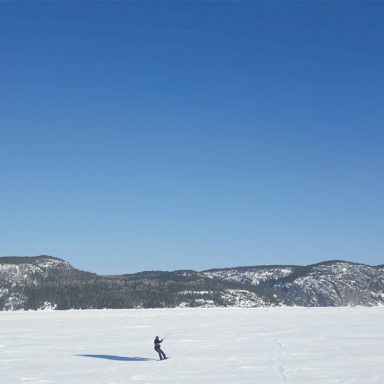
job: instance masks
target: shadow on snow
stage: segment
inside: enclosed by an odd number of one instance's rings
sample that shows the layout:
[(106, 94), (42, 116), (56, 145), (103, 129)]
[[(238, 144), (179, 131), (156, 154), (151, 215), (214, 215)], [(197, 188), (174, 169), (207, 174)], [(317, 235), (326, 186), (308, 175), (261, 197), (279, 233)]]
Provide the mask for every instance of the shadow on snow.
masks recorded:
[(83, 354), (77, 356), (84, 357), (102, 359), (122, 361), (140, 362), (141, 361), (152, 361), (156, 359), (141, 357), (135, 357), (117, 356), (113, 355), (97, 354)]

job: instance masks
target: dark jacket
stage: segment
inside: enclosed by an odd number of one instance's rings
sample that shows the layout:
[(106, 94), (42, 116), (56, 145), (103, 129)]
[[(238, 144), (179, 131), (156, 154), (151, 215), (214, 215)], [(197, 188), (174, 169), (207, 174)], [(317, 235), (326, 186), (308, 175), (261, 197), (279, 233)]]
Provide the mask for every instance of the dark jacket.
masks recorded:
[(160, 340), (157, 336), (154, 341), (155, 348), (158, 347), (160, 347), (160, 345), (163, 340), (164, 339)]

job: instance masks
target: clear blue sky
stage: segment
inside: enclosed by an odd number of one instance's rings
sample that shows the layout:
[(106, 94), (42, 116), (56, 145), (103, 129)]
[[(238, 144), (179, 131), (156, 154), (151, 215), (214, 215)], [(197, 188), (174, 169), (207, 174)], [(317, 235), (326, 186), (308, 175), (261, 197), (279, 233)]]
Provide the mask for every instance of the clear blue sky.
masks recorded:
[(79, 268), (99, 273), (125, 273), (147, 270), (201, 269), (258, 264), (307, 264), (329, 259), (343, 259), (371, 264), (384, 264), (384, 2), (155, 2), (143, 3), (121, 2), (1, 2), (0, 11), (0, 255), (52, 255), (66, 259)]

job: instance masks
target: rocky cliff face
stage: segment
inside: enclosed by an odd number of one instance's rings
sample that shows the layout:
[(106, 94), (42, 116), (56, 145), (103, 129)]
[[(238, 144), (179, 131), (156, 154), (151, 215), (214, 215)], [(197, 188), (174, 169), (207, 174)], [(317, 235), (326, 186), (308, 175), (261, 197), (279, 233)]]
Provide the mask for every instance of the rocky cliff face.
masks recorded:
[(37, 257), (0, 257), (0, 310), (35, 309), (104, 308), (135, 308), (174, 307), (178, 306), (191, 307), (235, 306), (240, 307), (279, 306), (369, 306), (384, 305), (384, 266), (375, 267), (343, 261), (332, 261), (306, 266), (264, 266), (218, 269), (206, 271), (144, 272), (136, 274), (116, 276), (101, 276), (77, 270), (64, 260), (48, 256)]
[(384, 270), (382, 266), (375, 267), (342, 261), (329, 261), (323, 263), (307, 266), (282, 266), (237, 268), (204, 272), (207, 276), (232, 281), (236, 281), (247, 286), (259, 287), (271, 301), (271, 304), (302, 306), (353, 306), (360, 305), (367, 306), (384, 305)]

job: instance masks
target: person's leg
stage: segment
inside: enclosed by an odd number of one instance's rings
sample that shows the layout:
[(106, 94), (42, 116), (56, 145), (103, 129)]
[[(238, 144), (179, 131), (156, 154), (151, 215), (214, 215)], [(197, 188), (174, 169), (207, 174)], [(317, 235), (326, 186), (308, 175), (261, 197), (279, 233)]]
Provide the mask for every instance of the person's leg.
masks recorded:
[(155, 347), (156, 352), (160, 355), (159, 356), (160, 360), (162, 360), (162, 356), (160, 347)]
[(160, 349), (161, 354), (162, 354), (164, 359), (166, 359), (167, 358), (164, 352)]

